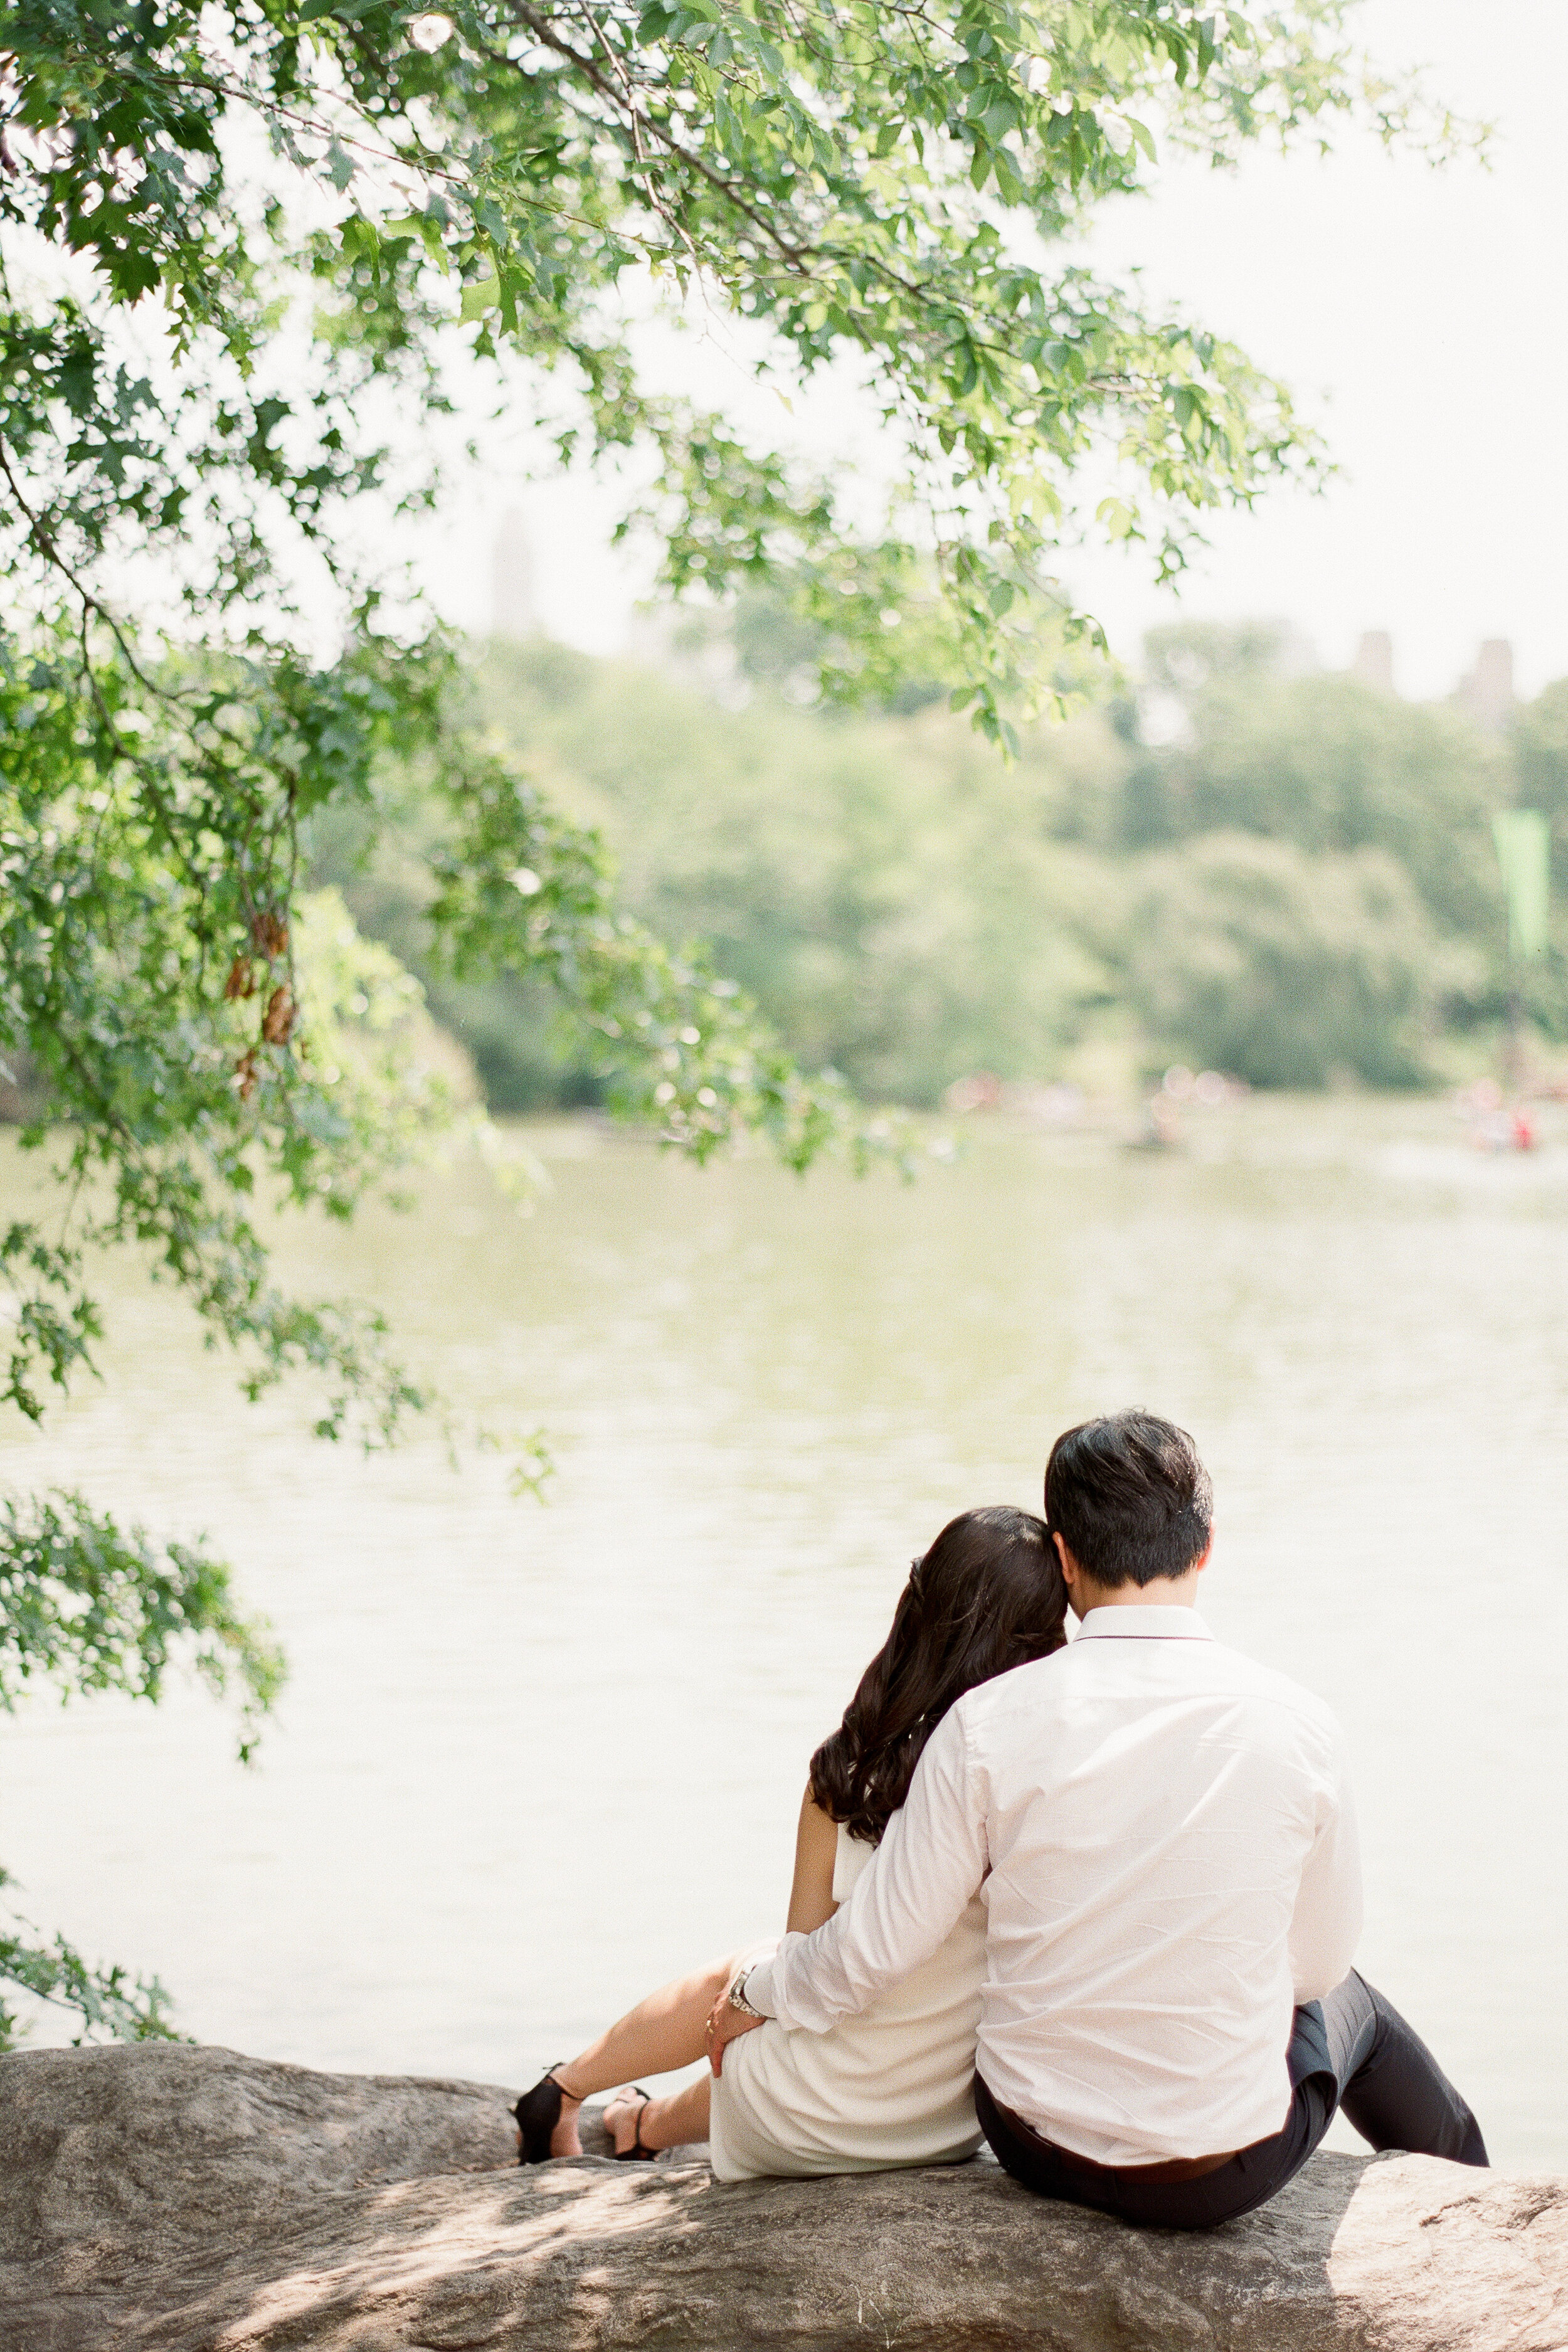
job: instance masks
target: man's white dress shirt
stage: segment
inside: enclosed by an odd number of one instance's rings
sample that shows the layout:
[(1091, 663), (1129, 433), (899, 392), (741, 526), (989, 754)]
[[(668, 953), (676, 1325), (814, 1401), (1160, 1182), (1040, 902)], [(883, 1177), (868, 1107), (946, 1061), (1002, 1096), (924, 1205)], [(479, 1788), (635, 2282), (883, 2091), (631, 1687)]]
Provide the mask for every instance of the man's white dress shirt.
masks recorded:
[(1183, 1606), (1116, 1605), (1090, 1611), (1069, 1646), (967, 1692), (940, 1723), (872, 1863), (836, 1916), (808, 1937), (792, 1934), (746, 1980), (749, 2000), (787, 2027), (822, 2032), (905, 1976), (940, 1947), (978, 1886), (987, 1901), (987, 1958), (976, 2065), (991, 2094), (1059, 2147), (1111, 2165), (1206, 2156), (1246, 2147), (1282, 2127), (1291, 2097), (1285, 2058), (1294, 2004), (1322, 1996), (1348, 1973), (1361, 1925), (1359, 1858), (1338, 1726), (1326, 1706), (1289, 1680), (1216, 1643), (1194, 1611)]

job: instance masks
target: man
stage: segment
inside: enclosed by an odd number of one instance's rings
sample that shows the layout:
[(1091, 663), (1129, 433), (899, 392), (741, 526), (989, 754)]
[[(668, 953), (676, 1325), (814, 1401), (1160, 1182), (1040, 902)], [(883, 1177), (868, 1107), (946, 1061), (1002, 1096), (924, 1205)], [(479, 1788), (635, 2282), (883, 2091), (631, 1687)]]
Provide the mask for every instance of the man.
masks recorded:
[(988, 1905), (987, 1974), (977, 2040), (975, 2105), (1002, 2164), (1030, 2189), (1151, 2225), (1205, 2228), (1262, 2205), (1304, 2165), (1340, 2106), (1370, 2144), (1487, 2164), (1476, 2118), (1397, 2011), (1350, 1968), (1361, 1923), (1360, 1867), (1338, 1725), (1320, 1700), (1215, 1642), (1194, 1608), (1212, 1539), (1212, 1487), (1189, 1436), (1165, 1421), (1131, 1411), (1088, 1423), (1058, 1439), (1046, 1473), (1046, 1511), (1080, 1632), (1069, 1647), (966, 1693), (931, 1737), (905, 1803), (847, 1902), (811, 1937), (791, 1936), (719, 2001), (710, 2022), (715, 2071), (727, 2041), (769, 2018), (816, 2032), (858, 2010), (933, 1953), (982, 1883)]

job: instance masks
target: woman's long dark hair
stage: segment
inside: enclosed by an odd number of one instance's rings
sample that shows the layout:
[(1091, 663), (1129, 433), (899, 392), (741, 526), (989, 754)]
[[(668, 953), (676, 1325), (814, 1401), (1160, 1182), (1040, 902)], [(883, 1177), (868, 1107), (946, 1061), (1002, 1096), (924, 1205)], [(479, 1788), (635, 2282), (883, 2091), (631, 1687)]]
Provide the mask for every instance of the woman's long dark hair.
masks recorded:
[(999, 1505), (961, 1514), (943, 1528), (925, 1556), (913, 1563), (887, 1641), (866, 1670), (838, 1729), (821, 1745), (811, 1761), (811, 1786), (816, 1804), (858, 1837), (876, 1844), (905, 1797), (925, 1744), (949, 1708), (964, 1692), (1020, 1664), (1048, 1654), (1065, 1643), (1066, 1594), (1054, 1546), (1044, 1521), (1021, 1509)]

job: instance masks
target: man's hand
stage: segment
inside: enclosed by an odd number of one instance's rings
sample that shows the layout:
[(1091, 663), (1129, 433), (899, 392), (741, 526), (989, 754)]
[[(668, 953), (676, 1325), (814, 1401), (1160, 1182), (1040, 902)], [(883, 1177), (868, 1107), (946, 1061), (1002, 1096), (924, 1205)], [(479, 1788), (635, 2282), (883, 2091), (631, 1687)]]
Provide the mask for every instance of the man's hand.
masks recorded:
[(727, 1987), (713, 2006), (705, 2032), (710, 2065), (714, 2077), (721, 2074), (723, 2048), (729, 2042), (765, 2022), (765, 2019), (748, 2015), (731, 2004)]

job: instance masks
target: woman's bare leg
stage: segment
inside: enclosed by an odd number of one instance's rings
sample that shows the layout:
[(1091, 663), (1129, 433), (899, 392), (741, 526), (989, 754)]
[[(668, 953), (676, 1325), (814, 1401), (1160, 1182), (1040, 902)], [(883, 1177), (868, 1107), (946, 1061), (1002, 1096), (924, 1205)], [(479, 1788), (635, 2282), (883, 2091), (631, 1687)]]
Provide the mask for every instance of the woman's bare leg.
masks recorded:
[(678, 2093), (649, 2100), (646, 2105), (635, 2095), (624, 2094), (607, 2105), (603, 2120), (618, 2155), (631, 2150), (639, 2138), (644, 2148), (661, 2149), (703, 2141), (709, 2137), (711, 2076), (706, 2073)]
[[(700, 2061), (706, 2054), (704, 2030), (711, 2009), (733, 1974), (733, 1958), (726, 1958), (692, 1976), (671, 1982), (648, 1996), (571, 2061), (551, 2071), (564, 2094), (561, 2116), (550, 2141), (552, 2156), (581, 2155), (576, 2115), (583, 2100), (596, 2092), (624, 2084), (642, 2075), (674, 2070)], [(679, 2139), (650, 2141), (645, 2127), (645, 2143), (664, 2146), (681, 2144)]]

